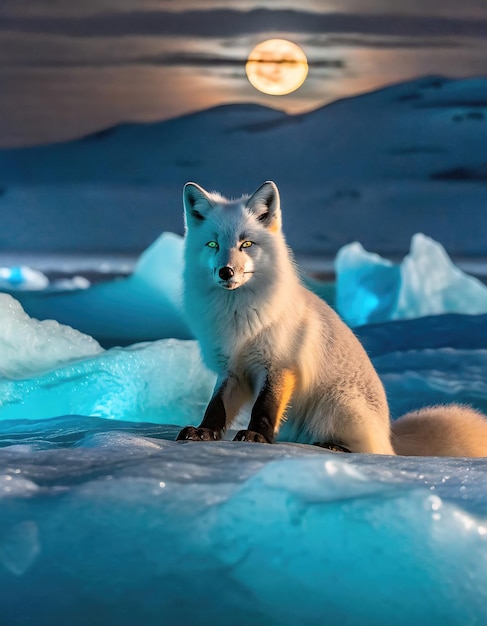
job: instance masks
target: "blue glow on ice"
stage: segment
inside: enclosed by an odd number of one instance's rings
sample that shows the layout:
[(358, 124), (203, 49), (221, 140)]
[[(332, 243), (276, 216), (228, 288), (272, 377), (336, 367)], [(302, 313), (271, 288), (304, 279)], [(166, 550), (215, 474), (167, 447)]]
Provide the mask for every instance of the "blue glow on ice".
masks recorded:
[(487, 287), (479, 280), (466, 274), (454, 265), (441, 245), (430, 238), (418, 233), (412, 238), (410, 252), (399, 266), (395, 266), (388, 260), (367, 251), (357, 242), (345, 246), (338, 252), (335, 263), (337, 279), (337, 309), (345, 321), (352, 326), (398, 319), (405, 319), (445, 313), (457, 313), (478, 314), (487, 312)]
[[(305, 445), (281, 443), (272, 446), (225, 441), (213, 443), (174, 442), (179, 427), (200, 420), (214, 384), (214, 375), (203, 367), (195, 341), (167, 339), (105, 350), (89, 336), (52, 321), (39, 322), (28, 317), (13, 298), (0, 295), (0, 561), (0, 624), (45, 626), (97, 624), (141, 625), (315, 625), (436, 626), (485, 625), (487, 616), (487, 460), (340, 455)], [(394, 418), (408, 410), (435, 403), (467, 402), (487, 413), (487, 315), (454, 314), (362, 326), (357, 331), (384, 382)], [(178, 310), (178, 283), (169, 271), (168, 285), (151, 285), (139, 292), (141, 308), (132, 319), (145, 320), (144, 301), (158, 288), (165, 298), (168, 328)], [(133, 281), (127, 280), (102, 291), (101, 302), (108, 303), (110, 293), (127, 305), (144, 281), (140, 272)], [(396, 297), (387, 306), (398, 306)]]
[(0, 497), (2, 508), (2, 532), (0, 544), (1, 623), (52, 625), (89, 623), (127, 625), (189, 624), (194, 625), (311, 624), (387, 626), (485, 624), (487, 601), (487, 500), (486, 496), (487, 460), (388, 458), (328, 453), (309, 446), (173, 442), (177, 428), (79, 417), (64, 417), (38, 422), (3, 422), (0, 454)]
[(29, 315), (40, 320), (54, 319), (98, 339), (104, 345), (126, 345), (140, 341), (151, 341), (163, 338), (176, 338), (185, 339), (191, 336), (183, 315), (181, 302), (182, 288), (183, 238), (172, 233), (163, 233), (139, 258), (132, 275), (92, 286), (85, 289), (61, 291), (57, 293), (47, 292), (14, 293)]

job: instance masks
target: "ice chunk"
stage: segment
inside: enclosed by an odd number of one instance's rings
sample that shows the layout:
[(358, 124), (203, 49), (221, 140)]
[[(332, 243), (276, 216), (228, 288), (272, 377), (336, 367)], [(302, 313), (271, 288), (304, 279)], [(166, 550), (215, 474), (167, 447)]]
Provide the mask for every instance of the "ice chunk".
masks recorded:
[[(101, 416), (109, 418), (184, 425), (200, 423), (216, 377), (203, 366), (196, 341), (161, 340), (122, 348), (114, 348), (83, 360), (60, 365), (52, 372), (29, 376), (30, 360), (15, 362), (8, 367), (17, 367), (15, 375), (26, 380), (0, 380), (0, 420), (19, 418), (39, 419), (66, 414)], [(485, 379), (487, 364), (487, 316), (459, 316), (451, 315), (362, 327), (359, 334), (385, 384), (393, 415), (397, 417), (407, 411), (429, 404), (456, 402), (467, 402), (487, 413), (487, 383)], [(295, 440), (289, 424), (284, 424), (279, 436), (283, 440)], [(61, 362), (71, 356), (69, 352), (56, 355)]]
[(26, 266), (16, 266), (12, 267), (0, 267), (0, 289), (15, 290), (44, 290), (49, 284), (49, 279), (41, 272)]
[(137, 262), (132, 275), (127, 281), (129, 287), (135, 282), (147, 284), (156, 292), (164, 293), (170, 302), (176, 310), (181, 310), (182, 302), (183, 240), (183, 238), (177, 234), (166, 232), (161, 235), (154, 243), (142, 253)]
[(90, 281), (85, 277), (80, 275), (76, 275), (71, 278), (64, 278), (55, 280), (51, 285), (55, 291), (70, 290), (88, 289), (91, 285)]
[(412, 237), (410, 252), (404, 259), (400, 266), (394, 266), (391, 262), (376, 255), (366, 252), (359, 243), (350, 244), (342, 248), (337, 255), (335, 266), (337, 277), (337, 307), (340, 314), (351, 326), (390, 320), (410, 318), (447, 313), (460, 313), (477, 314), (487, 312), (487, 288), (479, 280), (466, 274), (454, 265), (441, 245), (425, 235), (418, 233)]
[[(66, 414), (76, 414), (184, 425), (200, 421), (214, 385), (215, 376), (203, 366), (196, 342), (169, 339), (151, 343), (139, 344), (125, 348), (113, 348), (104, 352), (99, 351), (91, 358), (60, 366), (55, 370), (42, 375), (16, 381), (0, 380), (0, 419), (25, 418), (45, 418)], [(16, 363), (15, 373), (19, 377), (27, 376), (21, 363)]]
[(40, 322), (29, 317), (23, 310), (20, 304), (11, 296), (7, 294), (0, 294), (0, 376), (4, 378), (26, 378), (55, 368), (62, 364), (67, 362), (92, 356), (101, 353), (102, 349), (96, 340), (69, 327), (52, 320), (48, 320)]
[(96, 338), (105, 346), (125, 345), (142, 341), (166, 338), (191, 338), (191, 334), (184, 319), (182, 301), (183, 237), (170, 233), (163, 233), (140, 257), (131, 276), (96, 285), (82, 290), (56, 294), (24, 294), (17, 296), (30, 315), (39, 319), (55, 319)]
[[(67, 624), (180, 624), (225, 626), (319, 624), (358, 626), (363, 623), (385, 626), (484, 624), (487, 601), (487, 505), (485, 493), (487, 466), (486, 459), (422, 459), (335, 454), (307, 446), (219, 442), (211, 443), (173, 442), (177, 428), (156, 430), (154, 426), (77, 417), (66, 417), (41, 422), (7, 421), (0, 434), (0, 475), (22, 478), (39, 486), (34, 498), (29, 487), (2, 501), (0, 548), (1, 613), (4, 623)], [(30, 444), (35, 439), (38, 445), (27, 454), (9, 441)], [(70, 439), (60, 440), (59, 433), (70, 433)], [(215, 601), (215, 584), (221, 592)]]
[(405, 257), (401, 266), (401, 285), (396, 308), (391, 319), (411, 318), (444, 313), (459, 313), (478, 314), (487, 312), (487, 287), (479, 280), (466, 274), (453, 264), (443, 247), (432, 239), (421, 234), (417, 234), (412, 237), (410, 254)]
[(336, 282), (336, 306), (338, 311), (350, 326), (356, 326), (386, 320), (390, 318), (397, 304), (400, 286), (400, 269), (387, 260), (376, 254), (367, 252), (359, 242), (354, 242), (340, 249), (335, 260)]

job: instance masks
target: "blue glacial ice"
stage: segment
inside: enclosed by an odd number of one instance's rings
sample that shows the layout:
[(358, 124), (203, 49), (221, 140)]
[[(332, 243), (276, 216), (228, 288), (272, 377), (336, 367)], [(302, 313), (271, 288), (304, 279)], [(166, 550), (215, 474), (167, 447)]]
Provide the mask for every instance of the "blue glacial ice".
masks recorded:
[(335, 262), (337, 279), (336, 290), (336, 304), (339, 312), (348, 325), (355, 326), (363, 324), (449, 313), (464, 313), (475, 314), (487, 312), (487, 287), (479, 280), (466, 274), (453, 264), (442, 245), (419, 233), (412, 237), (410, 252), (398, 266), (376, 254), (367, 252), (359, 242), (346, 245), (338, 252)]
[[(0, 624), (16, 626), (113, 625), (305, 625), (485, 626), (487, 616), (487, 459), (384, 457), (336, 454), (309, 445), (286, 443), (286, 429), (274, 446), (231, 442), (203, 443), (173, 441), (180, 427), (200, 420), (214, 384), (214, 376), (203, 367), (195, 341), (170, 338), (105, 350), (89, 336), (55, 322), (32, 320), (9, 295), (2, 295), (0, 307)], [(450, 314), (362, 326), (356, 330), (385, 383), (393, 417), (431, 403), (467, 402), (487, 413), (487, 315)], [(178, 280), (166, 302), (175, 306), (163, 310), (172, 316), (177, 308)], [(131, 299), (123, 290), (141, 279), (118, 282), (129, 316)], [(148, 285), (147, 294), (161, 286)]]
[(24, 311), (18, 301), (8, 294), (0, 294), (0, 379), (13, 379), (24, 378), (53, 369), (62, 363), (93, 356), (103, 351), (101, 347), (96, 340), (68, 326), (62, 325), (53, 320), (38, 321), (29, 317)]
[(49, 280), (47, 276), (38, 270), (26, 266), (20, 265), (21, 266), (5, 267), (0, 267), (0, 289), (25, 290), (44, 290), (49, 284)]
[[(0, 327), (0, 352), (4, 355), (0, 361), (0, 420), (21, 418), (36, 419), (68, 414), (88, 415), (115, 419), (185, 425), (200, 418), (213, 389), (215, 376), (202, 365), (196, 341), (168, 339), (103, 350), (92, 338), (52, 321), (40, 322), (30, 319), (10, 296), (4, 295), (0, 298), (8, 312), (7, 323)], [(484, 374), (487, 364), (487, 316), (446, 315), (436, 317), (370, 326), (358, 329), (358, 335), (368, 351), (385, 384), (394, 418), (409, 410), (434, 403), (459, 401), (468, 402), (487, 412), (487, 381)], [(287, 435), (284, 427), (283, 438)]]
[(38, 319), (55, 319), (97, 339), (104, 345), (126, 345), (139, 341), (154, 340), (162, 338), (190, 338), (190, 333), (183, 315), (181, 302), (183, 249), (183, 238), (172, 233), (163, 233), (139, 258), (132, 274), (127, 277), (112, 280), (86, 288), (73, 290), (71, 284), (64, 290), (40, 292), (12, 292), (30, 315)]
[[(181, 302), (182, 278), (183, 238), (172, 233), (163, 233), (140, 257), (131, 276), (79, 289), (73, 289), (78, 283), (71, 281), (64, 289), (62, 284), (44, 291), (10, 290), (22, 304), (28, 314), (38, 319), (55, 319), (94, 337), (106, 347), (167, 338), (189, 339), (191, 335), (184, 318)], [(354, 327), (363, 324), (452, 312), (471, 314), (487, 312), (487, 288), (476, 279), (464, 273), (452, 263), (442, 246), (428, 237), (418, 234), (411, 240), (411, 251), (400, 266), (367, 251), (358, 242), (345, 246), (338, 252), (335, 264), (337, 275), (336, 292), (332, 285), (304, 277), (308, 287), (336, 307), (345, 321)]]
[(487, 535), (486, 460), (445, 459), (377, 458), (367, 455), (340, 455), (297, 444), (264, 445), (227, 442), (210, 443), (174, 442), (176, 427), (103, 420), (99, 418), (69, 416), (34, 422), (4, 421), (0, 442), (0, 497), (2, 509), (0, 543), (0, 623), (12, 625), (177, 625), (328, 625), (421, 626), (484, 625), (487, 614)]

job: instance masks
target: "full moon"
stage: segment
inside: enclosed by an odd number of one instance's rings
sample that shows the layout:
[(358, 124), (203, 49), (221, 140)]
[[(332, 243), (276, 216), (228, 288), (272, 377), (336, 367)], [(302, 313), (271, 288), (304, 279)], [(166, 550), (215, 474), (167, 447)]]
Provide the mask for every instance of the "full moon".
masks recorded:
[(293, 92), (303, 84), (308, 74), (308, 65), (306, 56), (300, 47), (290, 41), (282, 39), (270, 39), (259, 44), (251, 51), (246, 64), (246, 74), (251, 84), (257, 89), (264, 93), (272, 95), (283, 95)]

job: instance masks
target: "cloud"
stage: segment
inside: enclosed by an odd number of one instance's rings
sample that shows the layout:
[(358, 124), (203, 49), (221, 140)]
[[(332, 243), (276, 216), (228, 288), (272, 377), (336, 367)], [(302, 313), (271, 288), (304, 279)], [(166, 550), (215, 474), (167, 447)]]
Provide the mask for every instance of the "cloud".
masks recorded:
[(320, 48), (358, 48), (391, 49), (426, 48), (458, 48), (466, 46), (466, 40), (443, 37), (439, 38), (407, 37), (400, 37), (347, 34), (340, 34), (312, 35), (300, 41), (301, 45)]
[(437, 16), (421, 15), (324, 13), (289, 10), (273, 10), (261, 8), (248, 11), (241, 11), (230, 9), (199, 10), (179, 12), (163, 11), (139, 11), (95, 14), (74, 18), (65, 17), (17, 16), (0, 16), (0, 30), (66, 35), (77, 37), (89, 37), (143, 35), (189, 36), (198, 37), (226, 37), (247, 34), (278, 32), (309, 33), (349, 33), (369, 35), (399, 37), (426, 37), (431, 38), (456, 36), (487, 38), (487, 19), (450, 18)]
[[(215, 68), (230, 67), (244, 68), (247, 58), (228, 58), (202, 54), (194, 54), (177, 53), (173, 54), (158, 54), (121, 56), (109, 59), (101, 57), (89, 58), (72, 58), (46, 59), (31, 57), (26, 60), (10, 61), (9, 66), (54, 68), (71, 67), (115, 67), (131, 65), (177, 66)], [(342, 59), (321, 59), (309, 62), (310, 66), (321, 69), (342, 69), (346, 65)]]

